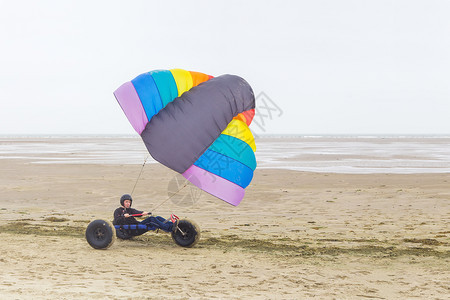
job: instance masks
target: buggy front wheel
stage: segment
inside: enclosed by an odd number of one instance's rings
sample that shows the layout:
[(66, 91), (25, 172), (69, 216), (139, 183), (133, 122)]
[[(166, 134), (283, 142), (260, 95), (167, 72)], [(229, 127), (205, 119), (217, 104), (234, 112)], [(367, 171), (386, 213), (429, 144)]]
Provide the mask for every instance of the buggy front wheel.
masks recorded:
[(115, 229), (113, 225), (109, 221), (99, 220), (92, 221), (87, 227), (85, 234), (86, 239), (90, 246), (96, 249), (106, 249), (110, 247), (114, 243), (116, 236)]
[(198, 241), (200, 237), (200, 231), (198, 226), (195, 222), (185, 219), (181, 219), (183, 220), (179, 220), (177, 227), (172, 233), (172, 238), (176, 244), (182, 247), (193, 247)]

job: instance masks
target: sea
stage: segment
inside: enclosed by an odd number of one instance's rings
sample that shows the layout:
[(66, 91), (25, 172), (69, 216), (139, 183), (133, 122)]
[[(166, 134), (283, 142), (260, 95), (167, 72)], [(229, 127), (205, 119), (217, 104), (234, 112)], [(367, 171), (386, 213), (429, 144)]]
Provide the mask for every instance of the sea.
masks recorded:
[[(450, 173), (450, 136), (334, 136), (268, 135), (255, 138), (257, 149), (256, 154), (258, 169), (281, 169), (311, 172), (360, 174), (381, 173), (411, 174), (418, 173)], [(130, 164), (157, 163), (149, 154), (141, 139), (135, 136), (91, 135), (87, 136), (73, 135), (49, 135), (47, 136), (0, 136), (0, 159), (20, 159), (32, 164)]]

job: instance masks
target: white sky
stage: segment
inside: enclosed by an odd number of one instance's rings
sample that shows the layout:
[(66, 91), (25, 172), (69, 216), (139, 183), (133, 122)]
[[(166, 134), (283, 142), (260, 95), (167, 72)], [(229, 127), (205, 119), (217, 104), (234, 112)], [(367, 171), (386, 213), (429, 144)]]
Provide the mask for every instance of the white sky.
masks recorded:
[(155, 69), (183, 68), (216, 76), (228, 73), (243, 76), (252, 86), (256, 95), (263, 92), (273, 101), (271, 118), (259, 101), (260, 112), (259, 125), (251, 127), (258, 133), (283, 134), (450, 134), (450, 0), (394, 0), (252, 1), (91, 1), (41, 1), (0, 0), (0, 134), (134, 134), (133, 129), (122, 112), (112, 93), (118, 86), (140, 74)]

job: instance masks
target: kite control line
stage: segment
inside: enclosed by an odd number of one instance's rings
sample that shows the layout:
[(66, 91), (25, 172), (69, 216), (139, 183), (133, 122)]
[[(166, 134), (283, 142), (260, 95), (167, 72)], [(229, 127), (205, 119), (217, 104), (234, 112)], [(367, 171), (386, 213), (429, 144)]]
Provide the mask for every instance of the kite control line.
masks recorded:
[[(163, 201), (159, 204), (155, 206), (152, 210), (153, 211), (157, 208), (159, 207), (170, 199), (174, 196), (185, 187), (187, 186), (187, 181), (179, 190), (169, 197)], [(138, 181), (139, 180), (146, 163), (146, 162), (149, 157), (149, 154), (145, 159), (143, 164), (142, 165), (140, 172), (130, 195), (132, 195), (137, 185)], [(137, 217), (142, 216), (142, 214), (135, 214), (130, 216)], [(151, 215), (151, 213), (148, 214)]]
[(162, 205), (174, 196), (179, 192), (185, 187), (186, 187), (188, 183), (186, 180), (186, 182), (182, 187), (178, 189), (178, 191), (173, 194), (157, 205), (151, 210), (152, 212), (156, 210), (156, 209)]
[(135, 189), (139, 179), (142, 173), (144, 167), (148, 158), (149, 158), (149, 155), (146, 156), (148, 157), (146, 157), (142, 166), (140, 172), (138, 176), (138, 178), (137, 178), (131, 193), (130, 195), (133, 195), (133, 193)]

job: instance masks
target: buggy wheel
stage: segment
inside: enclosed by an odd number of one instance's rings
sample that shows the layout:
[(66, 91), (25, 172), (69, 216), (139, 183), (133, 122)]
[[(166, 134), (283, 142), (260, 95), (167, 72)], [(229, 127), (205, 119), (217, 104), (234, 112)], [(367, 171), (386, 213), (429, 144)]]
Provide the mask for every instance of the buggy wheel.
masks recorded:
[(200, 231), (198, 225), (192, 221), (185, 219), (179, 221), (176, 230), (172, 232), (172, 238), (176, 244), (182, 247), (193, 247), (198, 241), (200, 237)]
[(133, 235), (129, 233), (126, 229), (120, 228), (118, 229), (116, 229), (116, 234), (117, 238), (124, 240), (132, 239)]
[(113, 225), (109, 221), (99, 220), (92, 221), (87, 227), (85, 234), (86, 239), (90, 246), (96, 249), (106, 249), (111, 246), (114, 242), (116, 237), (115, 234), (115, 229)]

